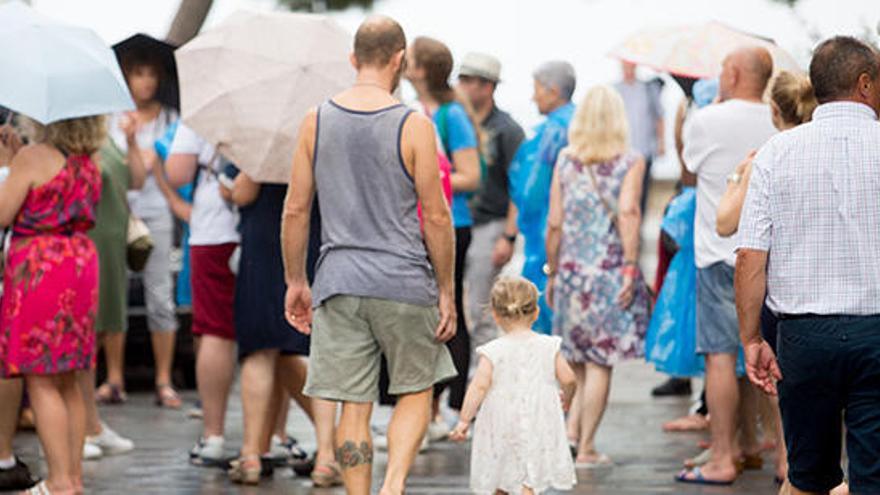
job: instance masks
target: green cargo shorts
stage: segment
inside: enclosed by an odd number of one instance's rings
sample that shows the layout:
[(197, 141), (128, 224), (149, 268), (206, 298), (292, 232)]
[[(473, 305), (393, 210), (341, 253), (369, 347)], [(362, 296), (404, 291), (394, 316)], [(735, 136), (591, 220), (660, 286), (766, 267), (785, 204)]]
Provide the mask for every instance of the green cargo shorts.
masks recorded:
[(307, 396), (334, 401), (369, 403), (379, 400), (379, 380), (382, 354), (387, 360), (391, 395), (401, 395), (423, 391), (457, 375), (456, 370), (446, 346), (435, 339), (435, 333), (439, 320), (439, 312), (436, 306), (421, 306), (380, 299), (349, 296), (336, 296), (327, 300), (315, 311), (312, 329), (308, 376), (304, 391)]

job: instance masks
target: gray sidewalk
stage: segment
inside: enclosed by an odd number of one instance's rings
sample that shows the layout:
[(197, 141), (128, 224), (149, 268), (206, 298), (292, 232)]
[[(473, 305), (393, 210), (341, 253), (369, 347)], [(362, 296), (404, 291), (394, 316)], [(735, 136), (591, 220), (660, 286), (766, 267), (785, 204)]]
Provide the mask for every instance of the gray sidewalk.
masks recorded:
[[(615, 460), (615, 467), (603, 470), (578, 472), (579, 483), (574, 493), (579, 494), (771, 494), (775, 493), (772, 463), (768, 456), (764, 471), (747, 473), (731, 488), (694, 487), (675, 483), (672, 476), (680, 469), (682, 459), (697, 453), (696, 442), (704, 436), (696, 434), (664, 434), (659, 427), (663, 421), (687, 412), (691, 401), (680, 399), (650, 399), (650, 388), (664, 379), (641, 361), (621, 365), (615, 372), (610, 406), (599, 432), (598, 446)], [(127, 405), (102, 408), (103, 417), (114, 429), (136, 441), (136, 449), (132, 454), (85, 463), (87, 494), (343, 494), (343, 490), (313, 490), (308, 480), (294, 478), (290, 470), (277, 472), (274, 479), (258, 487), (241, 488), (229, 483), (224, 473), (218, 470), (192, 467), (188, 463), (188, 450), (199, 433), (200, 421), (187, 419), (184, 412), (161, 410), (152, 405), (152, 396), (135, 395)], [(464, 445), (440, 443), (419, 457), (414, 468), (407, 494), (468, 494), (468, 448)], [(237, 396), (230, 400), (227, 444), (231, 455), (241, 442), (241, 407)], [(290, 417), (289, 429), (310, 451), (313, 447), (314, 439), (304, 415), (294, 409)], [(15, 441), (20, 454), (30, 465), (39, 465), (36, 435), (22, 432)], [(381, 473), (386, 457), (379, 452), (376, 459), (377, 473)], [(388, 409), (378, 409), (377, 416), (379, 422), (388, 418)], [(190, 402), (195, 396), (190, 393), (185, 395)]]

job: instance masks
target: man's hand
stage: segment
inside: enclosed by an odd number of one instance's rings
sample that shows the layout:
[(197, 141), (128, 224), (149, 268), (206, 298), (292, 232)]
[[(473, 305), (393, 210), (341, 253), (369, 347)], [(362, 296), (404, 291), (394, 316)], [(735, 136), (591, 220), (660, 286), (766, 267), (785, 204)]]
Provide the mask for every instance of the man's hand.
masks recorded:
[(312, 313), (312, 297), (310, 289), (307, 283), (303, 282), (295, 282), (288, 285), (285, 301), (285, 316), (288, 322), (298, 331), (306, 335), (311, 335)]
[(746, 371), (750, 380), (760, 389), (765, 393), (771, 396), (777, 396), (777, 391), (776, 382), (782, 379), (782, 375), (775, 356), (769, 344), (762, 339), (755, 341), (744, 344), (744, 352), (746, 364)]
[(502, 236), (496, 241), (492, 255), (492, 263), (497, 268), (501, 268), (509, 262), (513, 254), (513, 243), (509, 241), (506, 237)]
[(455, 427), (449, 434), (449, 439), (455, 442), (463, 442), (467, 440), (468, 431), (470, 426), (468, 422), (460, 421)]
[(455, 303), (455, 298), (453, 293), (441, 292), (439, 298), (439, 305), (440, 321), (436, 330), (435, 335), (436, 339), (440, 342), (445, 343), (452, 339), (455, 335), (457, 330), (457, 315)]

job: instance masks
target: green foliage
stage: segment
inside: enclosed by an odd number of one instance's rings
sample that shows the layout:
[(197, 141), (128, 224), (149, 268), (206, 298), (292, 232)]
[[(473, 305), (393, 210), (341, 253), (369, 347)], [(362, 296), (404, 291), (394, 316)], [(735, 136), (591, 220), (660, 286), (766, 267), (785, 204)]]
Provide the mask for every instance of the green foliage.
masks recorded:
[(279, 0), (279, 3), (295, 11), (317, 12), (337, 10), (345, 10), (352, 7), (359, 7), (365, 9), (371, 8), (373, 4), (373, 0)]

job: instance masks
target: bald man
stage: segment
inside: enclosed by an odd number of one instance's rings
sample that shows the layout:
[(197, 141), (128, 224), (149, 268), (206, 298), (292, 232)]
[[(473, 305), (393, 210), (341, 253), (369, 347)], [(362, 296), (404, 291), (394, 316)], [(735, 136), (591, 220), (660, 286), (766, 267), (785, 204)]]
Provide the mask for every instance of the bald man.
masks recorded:
[[(694, 483), (731, 483), (738, 477), (733, 452), (752, 453), (753, 445), (741, 445), (741, 449), (734, 448), (736, 416), (741, 391), (736, 374), (736, 364), (739, 345), (738, 324), (734, 296), (735, 239), (720, 237), (716, 231), (716, 209), (728, 182), (742, 180), (734, 172), (735, 167), (750, 151), (760, 148), (776, 131), (772, 124), (771, 109), (761, 100), (773, 70), (772, 59), (766, 49), (748, 47), (732, 52), (724, 61), (719, 83), (720, 103), (703, 108), (691, 118), (685, 128), (683, 157), (688, 170), (697, 175), (697, 206), (695, 224), (695, 253), (697, 268), (697, 352), (706, 357), (706, 390), (712, 439), (711, 460), (700, 468), (680, 473), (678, 481)], [(744, 379), (742, 393), (751, 393), (751, 386)]]
[[(445, 343), (456, 334), (453, 228), (438, 172), (435, 131), (431, 120), (401, 104), (394, 96), (404, 66), (406, 41), (402, 27), (387, 17), (373, 17), (362, 24), (355, 37), (351, 61), (358, 74), (354, 85), (308, 113), (301, 125), (290, 184), (281, 227), (287, 285), (286, 318), (297, 330), (312, 335), (306, 395), (344, 404), (335, 437), (336, 455), (348, 495), (368, 495), (371, 491), (373, 449), (370, 431), (371, 406), (379, 397), (380, 356), (384, 353), (388, 364), (390, 393), (399, 397), (388, 430), (388, 462), (381, 495), (402, 495), (406, 478), (429, 423), (433, 386), (457, 375)], [(309, 286), (305, 271), (312, 202), (318, 193), (323, 243), (313, 286)], [(421, 204), (424, 236), (416, 212)]]

